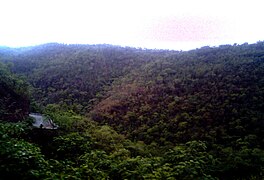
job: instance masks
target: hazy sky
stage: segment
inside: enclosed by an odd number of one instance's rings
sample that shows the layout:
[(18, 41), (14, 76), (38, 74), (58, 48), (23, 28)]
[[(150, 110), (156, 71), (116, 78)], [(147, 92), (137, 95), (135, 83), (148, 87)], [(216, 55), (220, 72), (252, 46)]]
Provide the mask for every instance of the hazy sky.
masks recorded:
[(264, 15), (264, 0), (0, 0), (0, 45), (13, 46), (26, 46), (46, 43), (50, 42), (71, 43), (99, 44), (103, 43), (119, 45), (152, 48), (180, 49), (185, 50), (208, 45), (213, 46), (221, 44), (227, 44), (242, 43), (246, 42), (253, 43), (259, 40), (264, 40), (264, 25), (263, 21)]

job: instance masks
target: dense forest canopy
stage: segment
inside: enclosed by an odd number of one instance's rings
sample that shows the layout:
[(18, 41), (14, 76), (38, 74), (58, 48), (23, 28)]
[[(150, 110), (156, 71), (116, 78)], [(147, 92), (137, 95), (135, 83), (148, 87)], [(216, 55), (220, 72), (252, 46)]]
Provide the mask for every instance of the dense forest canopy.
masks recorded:
[(120, 78), (134, 70), (161, 56), (158, 52), (152, 51), (145, 51), (138, 49), (127, 48), (110, 46), (111, 45), (93, 45), (89, 46), (85, 45), (66, 45), (53, 43), (30, 48), (15, 49), (13, 54), (9, 53), (6, 58), (1, 58), (5, 61), (12, 62), (14, 65), (12, 69), (15, 73), (25, 75), (34, 88), (33, 95), (37, 102), (44, 105), (55, 103), (65, 103), (68, 105), (78, 105), (82, 111), (92, 103), (89, 103), (106, 88), (111, 86), (112, 82)]
[[(0, 172), (4, 179), (22, 177), (26, 179), (262, 179), (264, 174), (264, 41), (255, 44), (225, 45), (217, 47), (206, 47), (189, 51), (152, 50), (106, 45), (67, 45), (54, 43), (24, 48), (0, 48), (0, 67), (1, 123)], [(36, 129), (29, 126), (30, 120), (17, 123), (7, 123), (4, 114), (10, 114), (8, 121), (24, 120), (29, 111), (29, 97), (31, 111), (41, 112), (56, 122), (60, 128), (55, 131)], [(12, 104), (18, 104), (15, 109)], [(7, 97), (13, 101), (7, 101)]]
[(0, 103), (0, 114), (1, 120), (12, 121), (14, 122), (25, 119), (28, 115), (29, 111), (29, 104), (28, 89), (28, 85), (20, 78), (11, 73), (7, 66), (0, 62), (0, 98), (1, 96)]

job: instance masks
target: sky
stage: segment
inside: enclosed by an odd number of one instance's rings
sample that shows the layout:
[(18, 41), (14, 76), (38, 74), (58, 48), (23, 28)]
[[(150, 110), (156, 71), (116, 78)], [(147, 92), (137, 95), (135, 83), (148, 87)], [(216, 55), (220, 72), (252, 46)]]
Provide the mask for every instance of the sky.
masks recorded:
[(185, 50), (193, 49), (205, 46), (217, 46), (223, 44), (242, 44), (246, 42), (251, 43), (264, 40), (264, 25), (263, 21), (264, 13), (263, 9), (264, 5), (264, 0), (154, 0), (0, 0), (0, 46), (7, 46), (14, 47), (29, 46), (53, 42), (69, 44), (108, 44), (146, 48)]

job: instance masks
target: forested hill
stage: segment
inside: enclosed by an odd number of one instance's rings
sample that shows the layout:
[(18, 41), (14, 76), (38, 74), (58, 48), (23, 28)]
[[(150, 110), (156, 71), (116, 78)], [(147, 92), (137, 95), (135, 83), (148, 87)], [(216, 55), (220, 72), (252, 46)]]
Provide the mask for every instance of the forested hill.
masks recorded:
[(137, 49), (120, 47), (108, 45), (66, 45), (53, 43), (29, 48), (13, 49), (8, 49), (1, 53), (3, 57), (2, 60), (6, 62), (12, 62), (14, 65), (12, 69), (14, 73), (25, 75), (34, 88), (33, 95), (38, 103), (46, 105), (52, 103), (57, 103), (71, 105), (82, 111), (91, 105), (94, 99), (99, 96), (102, 91), (107, 87), (111, 86), (114, 81), (130, 73), (132, 70), (137, 69), (149, 62), (157, 59), (163, 55), (161, 52), (151, 51), (145, 51)]
[[(47, 145), (37, 142), (47, 157), (54, 155), (56, 160), (47, 162), (58, 169), (49, 169), (41, 172), (44, 177), (50, 177), (44, 172), (55, 173), (54, 177), (58, 177), (60, 172), (64, 173), (61, 177), (91, 177), (91, 179), (198, 179), (262, 179), (264, 170), (264, 42), (259, 42), (255, 44), (227, 45), (216, 47), (206, 47), (189, 51), (152, 50), (106, 45), (67, 45), (54, 43), (31, 47), (14, 49), (10, 48), (0, 48), (0, 60), (8, 65), (12, 72), (23, 77), (29, 82), (32, 101), (32, 109), (41, 111), (53, 119), (61, 128), (61, 135)], [(72, 167), (70, 171), (67, 167)]]
[(264, 47), (262, 43), (253, 45), (231, 46), (222, 46), (218, 48), (210, 48), (208, 47), (192, 51), (172, 54), (151, 62), (127, 75), (118, 82), (107, 94), (106, 98), (96, 105), (91, 114), (96, 121), (110, 124), (120, 132), (127, 135), (132, 139), (141, 140), (147, 143), (157, 142), (161, 145), (180, 142), (186, 142), (194, 139), (220, 143), (231, 143), (242, 135), (244, 137), (250, 134), (257, 138), (263, 148), (264, 122), (264, 100)]
[(4, 120), (12, 122), (16, 122), (24, 119), (28, 117), (29, 111), (29, 105), (28, 84), (21, 79), (16, 76), (9, 71), (8, 67), (0, 62), (0, 120)]
[(250, 131), (261, 139), (263, 132), (263, 108), (264, 42), (250, 45), (246, 44), (240, 45), (224, 45), (216, 48), (208, 47), (185, 52), (158, 50), (147, 50), (107, 45), (66, 45), (54, 43), (32, 47), (16, 49), (6, 48), (0, 52), (3, 62), (13, 63), (12, 72), (25, 76), (33, 87), (32, 95), (38, 105), (58, 104), (66, 106), (78, 113), (87, 114), (100, 123), (111, 125), (118, 131), (133, 139), (140, 140), (150, 143), (154, 140), (160, 144), (168, 143), (184, 142), (194, 139), (225, 141), (225, 137), (230, 140), (238, 134), (246, 134)]

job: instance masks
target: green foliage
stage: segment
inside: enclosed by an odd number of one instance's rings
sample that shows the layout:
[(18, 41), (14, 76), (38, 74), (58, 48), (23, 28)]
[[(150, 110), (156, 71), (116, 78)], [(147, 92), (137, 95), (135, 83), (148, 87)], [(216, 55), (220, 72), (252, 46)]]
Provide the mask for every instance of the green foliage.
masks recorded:
[(0, 147), (1, 151), (0, 153), (1, 165), (0, 169), (1, 177), (4, 178), (9, 179), (7, 178), (14, 179), (32, 179), (36, 178), (37, 172), (45, 170), (46, 163), (41, 153), (39, 148), (29, 143), (22, 140), (18, 140), (10, 139), (11, 140), (2, 141), (1, 139)]
[[(59, 125), (59, 129), (55, 131), (30, 129), (24, 124), (1, 123), (0, 130), (1, 143), (0, 148), (1, 175), (6, 179), (14, 178), (25, 179), (263, 179), (264, 171), (264, 136), (263, 112), (264, 106), (264, 43), (260, 42), (256, 44), (233, 46), (228, 45), (215, 48), (206, 47), (186, 52), (134, 49), (103, 45), (90, 46), (86, 45), (72, 45), (50, 44), (24, 49), (6, 51), (0, 55), (5, 62), (12, 63), (11, 69), (16, 73), (23, 74), (32, 85), (33, 109), (42, 109), (43, 113)], [(23, 91), (24, 83), (18, 79), (0, 64), (0, 71), (2, 86), (1, 113), (6, 113), (7, 106), (2, 106), (3, 102), (16, 102), (12, 96)]]
[(66, 135), (57, 137), (54, 139), (54, 143), (51, 145), (56, 148), (56, 152), (53, 154), (55, 159), (55, 157), (62, 160), (66, 159), (75, 160), (81, 155), (90, 151), (91, 149), (91, 138), (88, 136), (82, 135), (78, 133), (71, 133)]
[[(48, 44), (26, 49), (18, 49), (17, 52), (10, 55), (12, 60), (8, 60), (14, 63), (12, 70), (17, 73), (25, 75), (34, 88), (32, 94), (37, 103), (44, 105), (57, 103), (64, 104), (74, 107), (75, 111), (85, 113), (86, 109), (91, 108), (91, 104), (94, 103), (96, 97), (100, 97), (107, 87), (111, 86), (114, 80), (119, 78), (128, 73), (133, 69), (137, 68), (146, 63), (151, 57), (146, 57), (146, 53), (140, 49), (124, 48), (115, 46), (101, 45), (94, 45), (90, 46), (86, 45), (74, 45), (52, 44)], [(7, 61), (7, 58), (2, 60)]]
[(20, 138), (26, 136), (27, 132), (29, 131), (28, 124), (24, 122), (22, 123), (9, 123), (2, 121), (0, 121), (0, 137), (5, 138)]
[(210, 168), (216, 164), (215, 160), (212, 155), (207, 152), (206, 151), (206, 145), (202, 142), (192, 141), (190, 142), (189, 142), (184, 145), (180, 145), (169, 151), (165, 156), (165, 161), (167, 162), (167, 166), (171, 164), (171, 167), (172, 171), (169, 176), (175, 177), (177, 179), (215, 179), (209, 174), (211, 173), (209, 169), (212, 169)]
[(5, 123), (0, 123), (0, 169), (1, 179), (38, 179), (38, 172), (44, 171), (47, 166), (47, 164), (39, 148), (32, 144), (22, 139), (29, 130), (26, 125), (27, 124), (17, 123), (13, 124), (4, 122)]
[(237, 139), (236, 147), (231, 147), (219, 148), (218, 153), (220, 153), (221, 157), (221, 161), (218, 167), (219, 171), (223, 173), (225, 176), (231, 178), (229, 179), (234, 179), (238, 177), (242, 179), (242, 178), (246, 178), (250, 179), (252, 175), (259, 178), (263, 176), (264, 153), (263, 149), (255, 148), (257, 147), (251, 148), (249, 147), (249, 143), (248, 143), (244, 141), (244, 143), (241, 139)]
[(28, 84), (20, 78), (19, 78), (15, 75), (11, 73), (7, 66), (0, 62), (0, 120), (10, 121), (17, 122), (17, 121), (25, 119), (29, 111), (28, 90)]
[(44, 111), (45, 114), (50, 118), (57, 124), (58, 124), (60, 128), (65, 130), (66, 131), (72, 131), (77, 130), (78, 126), (82, 120), (82, 117), (79, 115), (75, 113), (75, 112), (65, 105), (63, 106), (55, 104), (50, 104), (48, 105), (47, 105)]
[(1, 62), (0, 63), (0, 77), (1, 87), (2, 89), (4, 85), (5, 86), (9, 87), (17, 94), (19, 94), (23, 96), (28, 96), (28, 85), (25, 80), (24, 78), (24, 80), (20, 77), (16, 76), (16, 75), (11, 73), (9, 67), (8, 69), (8, 65), (6, 65)]
[(263, 148), (263, 143), (261, 139), (263, 132), (263, 91), (264, 84), (263, 75), (263, 43), (259, 43), (254, 45), (242, 46), (226, 46), (218, 48), (204, 48), (193, 51), (170, 54), (168, 51), (166, 58), (160, 58), (160, 60), (150, 62), (121, 79), (119, 83), (115, 84), (109, 92), (107, 98), (98, 103), (90, 113), (93, 119), (101, 123), (107, 123), (115, 128), (117, 131), (127, 135), (130, 139), (137, 140), (141, 140), (150, 145), (154, 141), (163, 146), (168, 142), (176, 144), (180, 142), (185, 143), (192, 140), (200, 140), (209, 141), (213, 143), (220, 143), (231, 144), (239, 137), (243, 137), (249, 133), (255, 135)]
[(124, 140), (124, 136), (123, 136), (119, 134), (110, 127), (108, 126), (100, 126), (102, 127), (97, 127), (97, 128), (90, 131), (89, 133), (94, 141), (96, 142), (95, 146), (107, 152), (111, 152), (116, 151), (123, 147)]

